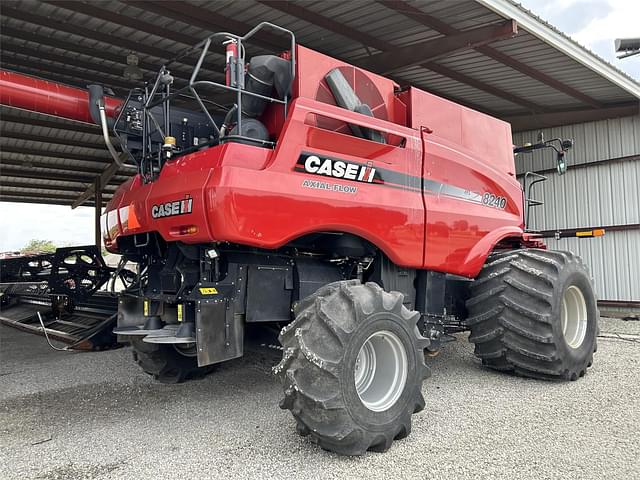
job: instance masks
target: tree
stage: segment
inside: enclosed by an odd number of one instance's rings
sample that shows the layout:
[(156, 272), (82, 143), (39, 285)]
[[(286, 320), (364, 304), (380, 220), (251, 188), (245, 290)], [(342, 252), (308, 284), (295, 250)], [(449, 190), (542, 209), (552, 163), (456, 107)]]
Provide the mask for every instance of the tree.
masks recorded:
[(57, 247), (51, 240), (46, 240), (32, 239), (19, 251), (23, 254), (51, 253), (55, 252)]

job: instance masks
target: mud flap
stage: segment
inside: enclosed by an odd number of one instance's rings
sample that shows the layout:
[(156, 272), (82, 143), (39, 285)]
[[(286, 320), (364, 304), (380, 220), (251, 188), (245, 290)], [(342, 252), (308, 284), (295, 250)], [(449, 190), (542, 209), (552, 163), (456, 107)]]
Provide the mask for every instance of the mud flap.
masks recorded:
[(235, 314), (227, 298), (212, 300), (201, 300), (196, 302), (196, 334), (198, 366), (204, 366), (240, 357), (243, 353), (244, 323), (243, 315)]

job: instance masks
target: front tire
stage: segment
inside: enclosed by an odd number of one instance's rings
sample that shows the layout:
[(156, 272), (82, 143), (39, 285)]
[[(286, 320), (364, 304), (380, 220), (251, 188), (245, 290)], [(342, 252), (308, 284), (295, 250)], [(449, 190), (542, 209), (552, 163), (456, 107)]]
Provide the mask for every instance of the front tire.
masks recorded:
[(182, 351), (170, 344), (156, 344), (144, 342), (141, 338), (134, 338), (130, 341), (133, 348), (133, 356), (134, 360), (141, 368), (145, 372), (161, 383), (173, 384), (182, 382), (189, 379), (204, 376), (212, 370), (213, 366), (202, 367), (198, 367), (197, 358), (195, 355), (187, 351)]
[(488, 259), (480, 274), (471, 286), (471, 296), (467, 303), (468, 316), (467, 323), (471, 331), (469, 341), (475, 343), (475, 352), (484, 365), (497, 370), (512, 371), (525, 376), (548, 379), (575, 380), (584, 375), (591, 364), (596, 347), (599, 314), (596, 297), (590, 276), (580, 258), (569, 252), (529, 249), (492, 254)]
[(411, 415), (423, 409), (424, 401), (421, 391), (422, 383), (429, 373), (424, 361), (424, 351), (429, 342), (421, 336), (416, 325), (420, 315), (403, 307), (403, 295), (398, 292), (386, 292), (374, 283), (361, 284), (357, 279), (328, 284), (302, 301), (296, 310), (296, 319), (282, 330), (279, 339), (284, 348), (283, 360), (273, 370), (282, 380), (284, 392), (281, 408), (290, 410), (296, 420), (298, 433), (307, 435), (324, 449), (345, 455), (363, 455), (367, 450), (386, 451), (395, 439), (404, 438), (411, 432)]

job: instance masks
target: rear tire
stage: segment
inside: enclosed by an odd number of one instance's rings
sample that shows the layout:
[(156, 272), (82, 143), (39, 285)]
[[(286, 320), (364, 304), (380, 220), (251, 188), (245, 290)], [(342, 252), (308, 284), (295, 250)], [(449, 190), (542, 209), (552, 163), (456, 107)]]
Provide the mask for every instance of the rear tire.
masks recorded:
[(467, 323), (471, 331), (469, 341), (475, 343), (475, 353), (485, 366), (498, 370), (515, 372), (524, 376), (548, 379), (560, 379), (573, 380), (583, 376), (591, 365), (596, 346), (599, 312), (591, 278), (580, 258), (569, 252), (530, 249), (492, 254), (471, 287), (471, 296), (467, 303), (468, 316)]
[(146, 343), (140, 338), (135, 338), (130, 341), (133, 348), (133, 356), (134, 360), (142, 369), (146, 373), (150, 375), (159, 382), (171, 384), (180, 383), (188, 379), (204, 376), (212, 370), (214, 366), (198, 367), (196, 356), (187, 355), (178, 351), (173, 345), (167, 344), (160, 344)]
[(297, 431), (302, 435), (310, 435), (311, 439), (325, 449), (344, 455), (363, 455), (367, 450), (386, 451), (395, 439), (407, 437), (411, 429), (411, 415), (425, 407), (421, 391), (422, 381), (430, 374), (424, 362), (424, 350), (430, 343), (421, 336), (416, 325), (420, 315), (403, 307), (403, 295), (398, 292), (385, 292), (376, 284), (349, 280), (326, 285), (300, 303), (296, 310), (296, 319), (282, 330), (279, 339), (284, 348), (283, 360), (273, 370), (282, 380), (284, 392), (281, 408), (290, 410), (297, 422)]

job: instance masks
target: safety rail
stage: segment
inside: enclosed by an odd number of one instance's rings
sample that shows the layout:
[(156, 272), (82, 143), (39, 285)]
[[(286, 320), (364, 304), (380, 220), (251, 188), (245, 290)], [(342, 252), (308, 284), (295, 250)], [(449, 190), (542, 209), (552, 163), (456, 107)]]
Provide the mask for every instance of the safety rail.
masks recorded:
[[(242, 135), (243, 109), (243, 97), (249, 96), (283, 106), (285, 118), (287, 116), (291, 93), (291, 85), (281, 99), (250, 91), (245, 89), (246, 43), (262, 30), (269, 29), (278, 31), (289, 37), (290, 49), (287, 59), (290, 63), (290, 73), (292, 81), (295, 76), (296, 61), (295, 36), (293, 32), (268, 22), (262, 22), (246, 34), (241, 36), (226, 32), (215, 33), (193, 46), (187, 49), (161, 66), (152, 85), (146, 85), (144, 89), (134, 89), (129, 95), (114, 125), (114, 132), (131, 158), (135, 158), (127, 148), (127, 141), (121, 138), (124, 130), (118, 128), (123, 119), (123, 115), (137, 114), (134, 110), (141, 110), (140, 120), (135, 126), (141, 130), (138, 135), (142, 137), (141, 154), (137, 162), (139, 171), (145, 180), (152, 180), (163, 165), (162, 147), (158, 145), (158, 152), (154, 151), (152, 137), (161, 140), (171, 136), (171, 102), (179, 98), (195, 101), (214, 133), (213, 143), (209, 142), (209, 146), (228, 141), (240, 141), (272, 147), (272, 142), (264, 141)], [(223, 45), (233, 42), (236, 48), (237, 57), (226, 55), (227, 84), (199, 78), (205, 60), (216, 40), (221, 40)], [(188, 57), (193, 57), (196, 52), (198, 57), (187, 84), (179, 89), (172, 89), (173, 81), (169, 68), (174, 63)], [(203, 87), (207, 87), (235, 93), (235, 105), (227, 107), (202, 97), (201, 91)], [(235, 129), (238, 133), (230, 136), (224, 129), (224, 125), (219, 126), (207, 104), (212, 104), (220, 111), (228, 113), (235, 108)], [(200, 148), (204, 145), (193, 145), (192, 148)], [(131, 107), (135, 100), (139, 107)], [(153, 165), (156, 158), (158, 165)]]

